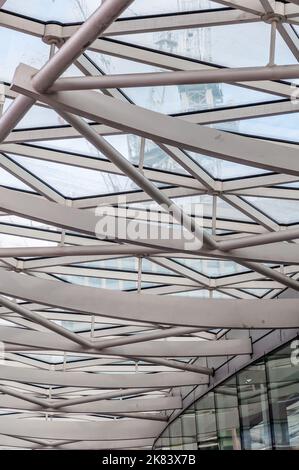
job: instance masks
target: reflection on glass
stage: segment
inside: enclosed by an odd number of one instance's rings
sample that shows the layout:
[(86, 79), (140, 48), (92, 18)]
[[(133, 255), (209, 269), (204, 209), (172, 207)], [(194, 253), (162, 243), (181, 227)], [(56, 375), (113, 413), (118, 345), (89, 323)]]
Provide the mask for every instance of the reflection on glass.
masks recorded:
[[(67, 23), (74, 22), (81, 22), (93, 13), (101, 4), (101, 0), (30, 0), (30, 2), (25, 2), (22, 0), (7, 0), (4, 8), (9, 11), (25, 15), (46, 21), (53, 20)], [(190, 11), (210, 8), (215, 9), (221, 8), (220, 4), (207, 0), (163, 0), (163, 3), (159, 0), (143, 1), (145, 0), (135, 0), (132, 5), (123, 12), (122, 17), (131, 17), (156, 14), (162, 14), (183, 11)]]
[(219, 445), (221, 450), (241, 450), (238, 404), (236, 381), (237, 379), (233, 378), (217, 388), (215, 393), (216, 415), (218, 430)]
[(270, 402), (273, 422), (273, 430), (274, 444), (276, 449), (288, 449), (299, 450), (299, 365), (291, 362), (292, 350), (289, 345), (269, 356), (266, 362), (269, 385)]
[(173, 448), (177, 449), (222, 450), (263, 450), (276, 449), (299, 450), (299, 367), (298, 354), (295, 361), (291, 359), (294, 355), (291, 343), (244, 369), (200, 399), (168, 427), (157, 442), (154, 448)]
[(264, 363), (249, 366), (238, 375), (238, 389), (239, 395), (242, 443), (244, 449), (255, 450), (266, 450), (271, 448), (271, 442), (270, 423), (268, 405), (266, 375)]
[(183, 446), (184, 450), (193, 450), (197, 449), (196, 430), (195, 411), (193, 406), (192, 406), (183, 414), (181, 418), (181, 422), (183, 437)]
[(216, 424), (215, 404), (214, 399), (214, 393), (210, 392), (200, 401), (196, 403), (195, 407), (196, 411), (196, 422), (197, 432), (198, 450), (219, 450), (218, 443)]
[(170, 427), (169, 431), (170, 439), (170, 445), (171, 449), (182, 449), (183, 447), (183, 440), (182, 423), (182, 419), (179, 417)]
[[(182, 56), (192, 59), (208, 62), (229, 67), (239, 67), (262, 66), (266, 64), (268, 59), (268, 50), (270, 25), (261, 22), (257, 23), (237, 24), (233, 24), (203, 28), (183, 29), (172, 31), (166, 31), (139, 33), (120, 36), (115, 37), (116, 40), (124, 41), (128, 43)], [(295, 59), (281, 37), (278, 34), (277, 39), (276, 60), (278, 65), (296, 63)]]

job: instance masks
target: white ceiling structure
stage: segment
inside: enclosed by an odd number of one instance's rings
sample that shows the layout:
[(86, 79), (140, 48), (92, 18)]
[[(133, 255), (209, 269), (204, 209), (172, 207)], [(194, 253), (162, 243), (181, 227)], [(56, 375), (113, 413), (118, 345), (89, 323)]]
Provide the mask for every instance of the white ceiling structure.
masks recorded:
[[(5, 351), (0, 366), (0, 449), (91, 449), (150, 448), (171, 418), (183, 410), (185, 395), (199, 385), (205, 391), (214, 381), (216, 366), (237, 357), (246, 363), (255, 355), (254, 331), (299, 329), (298, 299), (277, 297), (288, 288), (299, 292), (299, 172), (298, 135), (299, 87), (299, 1), (249, 0), (220, 1), (196, 0), (135, 1), (119, 0), (1, 0), (0, 5), (0, 113), (0, 340)], [(167, 228), (174, 235), (185, 220), (199, 244), (187, 250), (183, 238), (131, 237), (112, 229), (119, 223), (125, 228), (134, 220), (136, 231)], [(108, 231), (99, 239), (96, 235), (97, 207), (113, 208)], [(203, 210), (202, 218), (192, 209), (198, 204)]]

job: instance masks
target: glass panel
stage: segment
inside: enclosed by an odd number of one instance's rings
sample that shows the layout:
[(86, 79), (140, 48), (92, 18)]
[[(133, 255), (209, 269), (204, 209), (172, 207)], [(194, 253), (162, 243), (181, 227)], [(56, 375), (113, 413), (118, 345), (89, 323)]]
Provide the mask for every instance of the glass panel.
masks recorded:
[(175, 258), (174, 260), (198, 272), (202, 273), (207, 276), (212, 277), (220, 277), (248, 271), (247, 269), (236, 263), (232, 261), (225, 261), (214, 259), (194, 259), (190, 258), (186, 259), (182, 258)]
[[(299, 426), (298, 422), (299, 410), (299, 340), (294, 340), (292, 343), (261, 360), (249, 366), (201, 398), (172, 424), (163, 434), (164, 444), (168, 445), (168, 432), (170, 436), (170, 448), (179, 449), (195, 449), (195, 433), (198, 450), (242, 450), (268, 450), (273, 448), (273, 441), (277, 449), (294, 449), (299, 450)], [(163, 446), (161, 441), (158, 446)]]
[(35, 193), (37, 191), (35, 191), (30, 187), (24, 183), (19, 179), (7, 171), (0, 167), (0, 185), (2, 186), (20, 190), (30, 191)]
[[(41, 146), (41, 148), (44, 147), (56, 150), (65, 151), (87, 156), (97, 157), (102, 159), (106, 157), (91, 144), (85, 139), (81, 138), (76, 138), (72, 139), (68, 138), (69, 139), (49, 140), (43, 140), (40, 144), (34, 145), (33, 146), (37, 147)], [(29, 141), (28, 144), (32, 144)]]
[(216, 415), (218, 432), (219, 445), (221, 450), (240, 450), (241, 448), (239, 419), (238, 400), (236, 382), (236, 378), (234, 377), (217, 388), (215, 392)]
[(271, 218), (279, 223), (284, 224), (288, 224), (297, 223), (299, 220), (298, 201), (294, 200), (284, 200), (267, 198), (257, 197), (244, 197), (243, 199), (249, 202), (253, 206)]
[(14, 160), (43, 180), (66, 197), (75, 198), (113, 193), (138, 189), (136, 185), (131, 180), (125, 176), (119, 175), (113, 175), (106, 173), (63, 164), (36, 160), (30, 158), (18, 156), (11, 156)]
[[(167, 114), (186, 113), (231, 106), (237, 106), (264, 101), (268, 101), (271, 99), (268, 94), (261, 93), (247, 89), (231, 85), (220, 83), (222, 84), (205, 84), (185, 85), (126, 88), (122, 91), (136, 104), (145, 108), (162, 113)], [(278, 98), (273, 97), (274, 100)]]
[(180, 416), (179, 418), (174, 421), (169, 427), (170, 444), (170, 448), (179, 450), (183, 448), (183, 437), (182, 424), (182, 420)]
[(167, 71), (167, 69), (143, 63), (138, 62), (120, 57), (116, 57), (92, 51), (87, 51), (86, 55), (89, 59), (93, 61), (98, 68), (105, 74), (118, 74), (141, 73), (147, 73), (163, 71)]
[[(80, 263), (76, 263), (76, 266), (103, 269), (122, 270), (136, 272), (138, 271), (138, 258), (134, 257), (129, 258), (124, 258), (110, 259), (98, 261)], [(142, 272), (147, 273), (168, 274), (175, 275), (172, 271), (165, 268), (156, 264), (145, 258), (142, 258)]]
[[(223, 83), (219, 84), (203, 84), (170, 86), (140, 87), (123, 89), (123, 92), (137, 105), (159, 112), (167, 114), (184, 113), (199, 111), (228, 106), (237, 106), (247, 104), (279, 99), (276, 95), (272, 95), (232, 85)], [(110, 56), (89, 51), (88, 55), (98, 66), (100, 70), (107, 74), (138, 73), (147, 73), (165, 71), (165, 69), (160, 68), (147, 64), (139, 63), (129, 60)], [(236, 123), (226, 123), (226, 130), (233, 130), (238, 127)], [(165, 33), (155, 33), (160, 35)]]
[(181, 422), (183, 441), (183, 446), (182, 448), (186, 450), (193, 450), (197, 449), (196, 434), (196, 428), (195, 411), (193, 406), (192, 406), (183, 414), (181, 418)]
[[(101, 4), (101, 0), (30, 0), (30, 2), (25, 2), (22, 0), (7, 0), (3, 9), (20, 14), (36, 18), (45, 21), (54, 20), (67, 23), (74, 22), (81, 22), (93, 13)], [(206, 0), (182, 0), (178, 2), (177, 0), (152, 0), (149, 2), (142, 0), (136, 0), (127, 10), (125, 10), (122, 15), (124, 17), (131, 17), (156, 14), (161, 14), (182, 11), (191, 11), (212, 8), (214, 9), (222, 7), (214, 2)]]
[(133, 4), (124, 12), (122, 16), (127, 17), (131, 16), (131, 17), (147, 15), (154, 15), (175, 12), (193, 11), (209, 9), (214, 9), (221, 8), (222, 6), (212, 1), (206, 0), (163, 0), (163, 3), (159, 0), (143, 1), (145, 0), (135, 0)]
[[(62, 126), (66, 124), (64, 120), (54, 111), (51, 109), (40, 106), (34, 105), (26, 114), (20, 121), (16, 126), (16, 130), (31, 128), (49, 127), (50, 126), (55, 127)], [(7, 98), (5, 100), (3, 111), (4, 113), (14, 100)]]
[[(115, 37), (116, 40), (124, 41), (128, 43), (182, 56), (199, 61), (210, 62), (220, 65), (230, 67), (262, 66), (267, 64), (269, 52), (270, 26), (265, 23), (260, 22), (258, 23), (247, 23), (204, 28), (185, 29), (170, 31), (153, 32), (125, 35)], [(280, 36), (278, 34), (277, 39), (276, 64), (287, 64), (296, 63), (296, 60)]]
[(162, 435), (161, 439), (159, 439), (159, 444), (158, 442), (156, 448), (159, 449), (159, 448), (164, 449), (170, 449), (170, 441), (169, 432), (169, 428), (168, 426)]
[[(268, 171), (261, 169), (231, 162), (193, 152), (187, 152), (202, 168), (216, 179), (223, 180), (246, 177), (252, 175), (256, 175), (269, 173)], [(217, 127), (228, 131), (227, 126), (223, 125), (217, 125)], [(235, 131), (239, 130), (238, 126)]]
[(20, 62), (27, 64), (38, 69), (49, 59), (49, 46), (40, 39), (32, 35), (22, 33), (17, 31), (2, 27), (0, 27), (0, 49), (1, 65), (0, 80), (7, 82), (11, 82), (16, 69)]
[(83, 276), (67, 275), (60, 275), (55, 277), (77, 285), (108, 289), (119, 290), (131, 290), (137, 288), (137, 282), (132, 281), (128, 281), (113, 279), (104, 279), (92, 277)]
[(294, 341), (291, 349), (291, 344), (267, 357), (266, 363), (269, 385), (269, 394), (273, 424), (273, 430), (274, 444), (276, 449), (299, 450), (299, 368), (298, 353), (295, 348), (298, 350), (298, 341)]
[[(192, 208), (195, 209), (197, 204), (202, 204), (203, 217), (211, 218), (213, 213), (213, 197), (209, 195), (200, 195), (198, 196), (193, 196), (177, 198), (173, 198), (172, 200), (187, 212)], [(252, 223), (252, 219), (247, 216), (240, 211), (221, 199), (217, 197), (217, 219), (228, 220), (236, 220), (248, 222)]]
[(199, 450), (219, 450), (218, 443), (216, 421), (215, 405), (214, 398), (214, 393), (210, 391), (205, 397), (200, 400), (195, 404), (196, 416), (197, 441)]
[(253, 295), (257, 297), (262, 297), (269, 292), (269, 289), (266, 289), (255, 288), (251, 289), (242, 289), (242, 291), (246, 292)]
[(54, 20), (67, 23), (72, 22), (81, 22), (89, 16), (98, 8), (102, 0), (30, 0), (30, 2), (25, 2), (22, 0), (7, 0), (4, 6), (4, 9), (9, 11), (28, 16), (41, 20), (46, 21)]
[(44, 247), (57, 246), (56, 243), (44, 240), (12, 235), (6, 234), (0, 234), (0, 246), (8, 248), (11, 247)]
[[(299, 142), (298, 132), (299, 120), (298, 112), (290, 114), (285, 114), (268, 117), (255, 118), (251, 119), (246, 119), (239, 121), (232, 121), (230, 124), (235, 127), (237, 132), (249, 135), (289, 141)], [(223, 130), (227, 130), (227, 123), (218, 123), (212, 126)], [(298, 103), (297, 100), (294, 104), (294, 110), (298, 111)]]
[(253, 365), (247, 368), (238, 374), (238, 390), (239, 396), (240, 412), (242, 443), (242, 448), (249, 450), (266, 450), (272, 448), (270, 426), (267, 391), (266, 375), (264, 362)]
[[(183, 292), (179, 292), (171, 294), (168, 295), (170, 295), (187, 296), (205, 298), (210, 298), (211, 294), (211, 291), (204, 289), (200, 289), (202, 290), (192, 290)], [(219, 291), (214, 290), (212, 291), (213, 295), (213, 298), (233, 298), (229, 295)]]
[[(157, 169), (173, 173), (181, 173), (185, 174), (188, 173), (156, 144), (150, 140), (146, 139), (145, 141), (144, 158), (144, 167)], [(118, 135), (106, 137), (106, 140), (112, 145), (126, 158), (135, 165), (138, 165), (140, 158), (141, 138), (138, 136), (129, 134), (127, 135)]]

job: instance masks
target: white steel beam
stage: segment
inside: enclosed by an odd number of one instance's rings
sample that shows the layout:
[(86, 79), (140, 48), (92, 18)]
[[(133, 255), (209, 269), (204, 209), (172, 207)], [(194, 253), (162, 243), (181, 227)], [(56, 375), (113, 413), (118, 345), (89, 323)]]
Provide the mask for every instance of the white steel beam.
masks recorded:
[[(134, 413), (170, 410), (176, 409), (180, 409), (182, 405), (182, 401), (180, 396), (172, 396), (165, 398), (157, 398), (141, 399), (143, 398), (124, 400), (106, 400), (78, 405), (68, 406), (59, 408), (59, 411), (66, 413), (88, 413), (107, 414), (111, 413), (115, 414), (122, 413)], [(4, 394), (0, 396), (0, 407), (4, 409), (11, 409), (31, 411), (39, 411), (43, 409), (51, 409), (50, 402), (46, 401), (46, 405), (40, 406), (38, 404), (30, 403), (24, 399), (31, 398), (29, 394), (23, 394), (23, 398), (12, 398)], [(54, 412), (55, 408), (52, 409)]]
[[(274, 143), (227, 133), (210, 128), (202, 127), (163, 115), (95, 92), (89, 91), (72, 93), (68, 92), (61, 92), (48, 95), (38, 95), (31, 84), (30, 78), (35, 70), (25, 65), (20, 65), (15, 75), (13, 88), (36, 99), (39, 97), (61, 113), (65, 111), (77, 114), (89, 119), (100, 121), (118, 128), (123, 131), (132, 132), (143, 137), (206, 154), (222, 159), (270, 170), (299, 176), (299, 165), (296, 157), (297, 151), (291, 146), (284, 146), (284, 154), (282, 158), (280, 146)], [(92, 132), (87, 124), (84, 128), (84, 133)], [(98, 139), (102, 138), (96, 133)]]
[(52, 350), (65, 351), (77, 353), (84, 352), (88, 354), (98, 355), (98, 354), (111, 356), (141, 356), (146, 360), (146, 356), (161, 357), (226, 356), (240, 354), (251, 354), (252, 349), (250, 340), (228, 340), (206, 341), (198, 340), (194, 338), (192, 340), (170, 341), (147, 341), (140, 344), (136, 341), (137, 344), (128, 344), (116, 346), (109, 346), (110, 340), (93, 341), (90, 349), (83, 349), (79, 347), (74, 347), (71, 341), (62, 340), (54, 334), (7, 327), (0, 327), (0, 340), (6, 343), (10, 343), (25, 346), (29, 348), (34, 348)]
[(37, 383), (45, 385), (58, 385), (62, 387), (80, 387), (98, 389), (113, 389), (126, 388), (138, 387), (143, 389), (146, 387), (150, 389), (175, 387), (185, 385), (192, 385), (205, 384), (209, 382), (209, 376), (190, 372), (168, 372), (156, 374), (148, 374), (144, 373), (132, 374), (102, 374), (79, 372), (61, 372), (49, 371), (32, 368), (1, 366), (0, 373), (0, 380), (16, 381), (27, 383)]
[[(129, 320), (159, 324), (178, 325), (205, 328), (217, 328), (221, 327), (236, 328), (294, 328), (298, 326), (297, 300), (293, 299), (271, 300), (238, 300), (183, 298), (147, 295), (114, 291), (97, 288), (78, 286), (26, 276), (12, 272), (0, 271), (0, 289), (2, 293), (10, 296), (78, 312)], [(283, 317), (281, 311), (285, 312)]]
[[(143, 17), (123, 18), (116, 21), (103, 33), (104, 37), (141, 33), (160, 31), (185, 29), (220, 26), (226, 25), (247, 23), (260, 21), (260, 17), (252, 13), (245, 12), (234, 10), (224, 9), (219, 11), (215, 10), (211, 11), (197, 12), (187, 12), (183, 15), (169, 14), (150, 16), (149, 18)], [(65, 39), (71, 36), (79, 27), (78, 26), (63, 26), (61, 33), (61, 37)]]
[(1, 417), (0, 422), (0, 430), (1, 434), (29, 438), (51, 439), (60, 440), (83, 440), (106, 441), (108, 442), (119, 439), (127, 439), (129, 435), (131, 439), (138, 439), (146, 437), (156, 437), (163, 428), (163, 423), (155, 422), (150, 422), (147, 420), (128, 420), (106, 421), (94, 423), (90, 422), (75, 421), (73, 420), (68, 422), (61, 420), (58, 422), (53, 422), (41, 420), (27, 421), (25, 426), (24, 421), (17, 418), (7, 417)]
[[(108, 0), (99, 7), (67, 42), (61, 48), (44, 66), (34, 78), (35, 86), (41, 91), (46, 91), (55, 81), (72, 63), (82, 52), (89, 44), (99, 37), (103, 32), (132, 2), (132, 0)], [(19, 95), (8, 109), (2, 116), (0, 120), (1, 129), (0, 132), (0, 142), (4, 139), (34, 104), (35, 100)]]

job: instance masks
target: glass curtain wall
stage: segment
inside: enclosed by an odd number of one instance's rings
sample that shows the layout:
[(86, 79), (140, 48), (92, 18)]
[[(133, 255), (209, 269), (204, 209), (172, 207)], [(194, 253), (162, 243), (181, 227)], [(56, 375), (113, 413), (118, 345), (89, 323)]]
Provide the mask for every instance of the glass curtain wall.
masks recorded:
[(200, 450), (269, 450), (273, 449), (286, 450), (299, 450), (299, 356), (298, 352), (299, 341), (295, 340), (247, 367), (231, 378), (220, 385), (197, 401), (168, 427), (156, 443), (155, 449)]

